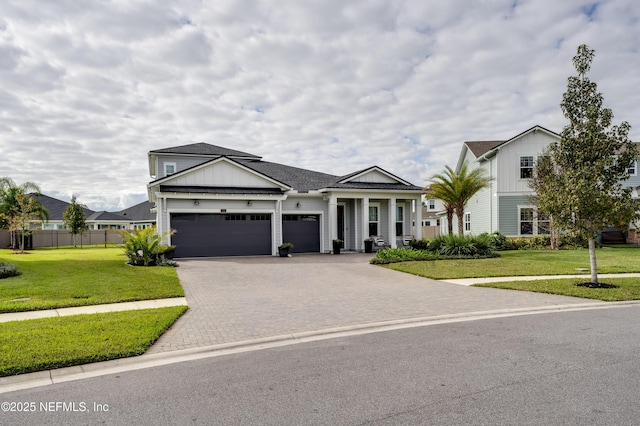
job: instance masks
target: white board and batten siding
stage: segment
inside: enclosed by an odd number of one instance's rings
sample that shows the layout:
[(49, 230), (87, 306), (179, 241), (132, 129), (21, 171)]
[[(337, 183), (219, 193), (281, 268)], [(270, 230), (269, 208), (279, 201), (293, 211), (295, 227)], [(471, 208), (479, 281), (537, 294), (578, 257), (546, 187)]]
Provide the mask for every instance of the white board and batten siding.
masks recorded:
[(532, 156), (535, 162), (549, 144), (559, 139), (546, 132), (538, 130), (527, 133), (501, 147), (497, 159), (498, 163), (497, 168), (497, 179), (498, 185), (497, 190), (498, 194), (530, 192), (529, 179), (520, 179), (520, 158), (523, 156)]
[(164, 183), (170, 185), (193, 186), (207, 186), (212, 182), (216, 182), (216, 186), (243, 187), (277, 188), (281, 186), (259, 176), (254, 172), (246, 170), (235, 164), (232, 164), (224, 160), (221, 160), (198, 168), (184, 175), (178, 176), (172, 179), (170, 178)]

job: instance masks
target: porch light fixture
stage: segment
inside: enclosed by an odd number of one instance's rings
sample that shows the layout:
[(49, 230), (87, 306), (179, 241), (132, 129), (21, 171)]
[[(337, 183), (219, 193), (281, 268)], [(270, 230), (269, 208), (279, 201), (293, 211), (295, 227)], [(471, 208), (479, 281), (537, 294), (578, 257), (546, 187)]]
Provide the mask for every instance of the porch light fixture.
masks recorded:
[(247, 206), (252, 206), (252, 201), (250, 200), (248, 201), (247, 202)]
[(200, 203), (201, 202), (197, 199), (194, 199), (193, 202), (194, 205), (199, 205)]
[(299, 202), (297, 202), (296, 207), (296, 208), (300, 208), (301, 207), (301, 203)]

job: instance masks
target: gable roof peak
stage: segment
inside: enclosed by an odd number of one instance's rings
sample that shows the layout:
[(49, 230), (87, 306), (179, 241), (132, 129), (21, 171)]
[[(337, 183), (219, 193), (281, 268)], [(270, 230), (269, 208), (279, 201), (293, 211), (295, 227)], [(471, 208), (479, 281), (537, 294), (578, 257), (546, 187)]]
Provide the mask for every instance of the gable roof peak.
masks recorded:
[(261, 159), (262, 157), (252, 154), (203, 142), (196, 143), (177, 146), (159, 149), (150, 151), (150, 154), (163, 154), (161, 153), (170, 154), (191, 155), (214, 156), (223, 156), (237, 158), (242, 158)]

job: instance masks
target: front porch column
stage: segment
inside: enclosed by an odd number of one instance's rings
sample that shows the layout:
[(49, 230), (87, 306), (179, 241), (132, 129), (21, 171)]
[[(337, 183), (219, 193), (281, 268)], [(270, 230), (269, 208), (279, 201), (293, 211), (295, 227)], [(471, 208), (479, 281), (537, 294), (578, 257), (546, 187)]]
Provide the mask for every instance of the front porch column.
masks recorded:
[(396, 228), (395, 224), (396, 218), (396, 198), (390, 198), (388, 203), (389, 207), (388, 221), (389, 237), (389, 243), (393, 249), (397, 247), (396, 236)]
[(369, 197), (363, 197), (362, 202), (362, 240), (366, 239), (370, 237), (369, 232)]
[(415, 206), (415, 221), (414, 238), (419, 241), (422, 240), (422, 207), (421, 196), (414, 200)]
[(329, 201), (329, 225), (330, 247), (332, 247), (332, 241), (338, 238), (337, 220), (338, 216), (337, 211), (337, 197), (331, 194)]

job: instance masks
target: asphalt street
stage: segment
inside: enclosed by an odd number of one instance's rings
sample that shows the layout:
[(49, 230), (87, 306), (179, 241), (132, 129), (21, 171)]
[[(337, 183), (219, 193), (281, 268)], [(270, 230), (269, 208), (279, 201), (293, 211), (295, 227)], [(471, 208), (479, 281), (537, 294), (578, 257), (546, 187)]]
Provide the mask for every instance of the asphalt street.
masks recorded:
[(638, 424), (640, 406), (637, 402), (640, 379), (640, 306), (634, 305), (607, 309), (541, 314), (436, 325), (325, 340), (180, 363), (2, 394), (0, 424), (23, 425), (44, 424), (77, 425), (83, 424), (140, 425), (198, 424), (302, 424), (353, 425), (432, 424), (605, 425)]

